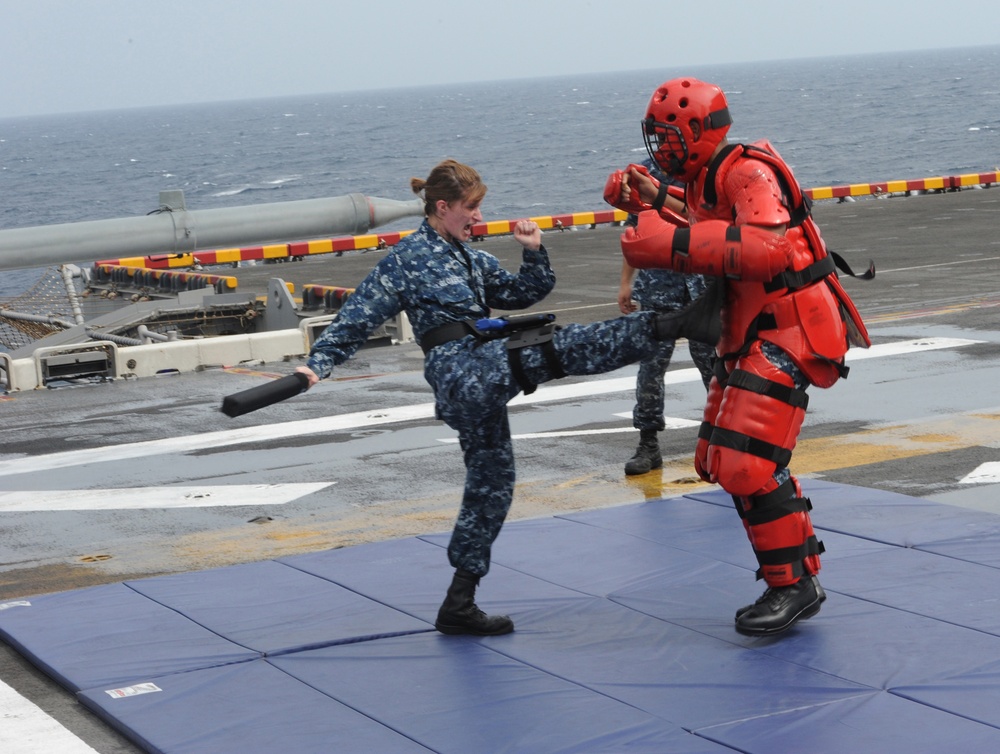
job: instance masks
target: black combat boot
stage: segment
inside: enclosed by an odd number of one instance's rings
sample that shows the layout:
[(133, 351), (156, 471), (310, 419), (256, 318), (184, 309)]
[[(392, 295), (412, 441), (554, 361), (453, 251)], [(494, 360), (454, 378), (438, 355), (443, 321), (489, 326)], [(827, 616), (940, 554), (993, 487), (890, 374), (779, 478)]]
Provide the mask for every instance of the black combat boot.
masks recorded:
[(657, 437), (657, 430), (643, 428), (640, 432), (640, 441), (634, 455), (626, 463), (624, 468), (627, 475), (637, 475), (646, 473), (662, 466), (662, 458)]
[(815, 575), (806, 575), (793, 585), (782, 587), (769, 587), (754, 604), (743, 607), (736, 612), (736, 630), (740, 633), (748, 635), (771, 635), (783, 632), (800, 620), (808, 618), (819, 612), (822, 603), (826, 598), (826, 594)]
[(491, 616), (484, 613), (475, 603), (474, 598), (476, 588), (480, 577), (458, 568), (455, 573), (445, 599), (439, 610), (435, 626), (439, 632), (450, 635), (465, 634), (488, 636), (505, 634), (514, 631), (514, 624), (508, 616)]

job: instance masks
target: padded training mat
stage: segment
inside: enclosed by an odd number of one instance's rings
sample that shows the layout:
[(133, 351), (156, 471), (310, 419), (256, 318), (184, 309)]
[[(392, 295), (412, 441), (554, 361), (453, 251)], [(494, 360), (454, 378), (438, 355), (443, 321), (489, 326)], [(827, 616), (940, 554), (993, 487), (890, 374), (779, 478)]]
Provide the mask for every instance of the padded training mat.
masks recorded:
[(501, 637), (446, 637), (433, 630), (433, 621), (451, 576), (444, 533), (10, 601), (0, 605), (0, 636), (145, 750), (153, 752), (462, 752), (771, 752), (1000, 751), (1000, 572), (1000, 517), (876, 490), (806, 480), (817, 533), (827, 546), (821, 580), (829, 596), (820, 613), (777, 638), (748, 638), (733, 631), (733, 611), (761, 594), (754, 558), (730, 498), (717, 490), (562, 516), (507, 523), (495, 545), (493, 567), (476, 594), (480, 607), (512, 615), (517, 631)]

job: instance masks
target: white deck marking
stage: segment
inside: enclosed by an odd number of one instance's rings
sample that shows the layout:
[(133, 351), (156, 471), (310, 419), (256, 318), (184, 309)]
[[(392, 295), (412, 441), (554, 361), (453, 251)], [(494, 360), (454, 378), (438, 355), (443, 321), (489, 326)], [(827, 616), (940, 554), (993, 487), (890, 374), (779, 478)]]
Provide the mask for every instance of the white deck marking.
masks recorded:
[(960, 480), (959, 484), (995, 484), (1000, 483), (1000, 462), (988, 462), (980, 465), (972, 472)]
[[(512, 440), (540, 439), (624, 433), (633, 433), (637, 431), (633, 426), (580, 430), (571, 430), (518, 434), (512, 435)], [(665, 417), (665, 429), (674, 429), (700, 426), (701, 422), (681, 418)], [(446, 443), (458, 443), (458, 437), (439, 438), (439, 442)], [(617, 413), (613, 416), (631, 419), (632, 413)]]
[(933, 337), (924, 339), (918, 339), (875, 345), (868, 349), (852, 349), (847, 353), (846, 361), (850, 362), (890, 356), (896, 356), (925, 351), (962, 347), (982, 343), (986, 341), (957, 338), (942, 338)]
[(84, 490), (34, 491), (0, 491), (0, 513), (37, 511), (155, 509), (257, 505), (280, 505), (328, 487), (332, 483), (296, 483), (292, 484), (218, 485), (195, 487), (178, 486)]
[[(702, 420), (692, 420), (681, 418), (664, 416), (665, 429), (676, 429), (700, 426)], [(624, 412), (613, 414), (617, 417), (628, 419), (632, 419), (633, 415), (631, 412)], [(636, 431), (633, 426), (630, 430)]]
[[(257, 426), (120, 445), (61, 452), (0, 461), (0, 476), (16, 475), (85, 464), (116, 461), (162, 454), (179, 454), (196, 450), (320, 433), (349, 430), (408, 421), (422, 421), (434, 418), (434, 403), (419, 404), (274, 424), (267, 423)], [(635, 380), (633, 376), (541, 387), (530, 396), (518, 395), (509, 405), (526, 405), (634, 390)], [(847, 362), (933, 350), (962, 347), (983, 341), (953, 338), (925, 338), (873, 346), (869, 349), (851, 349)], [(698, 380), (700, 376), (695, 368), (668, 371), (665, 382), (669, 384)]]
[(33, 703), (26, 699), (5, 683), (0, 680), (0, 751), (12, 754), (51, 754), (55, 752), (62, 754), (97, 754), (97, 752)]

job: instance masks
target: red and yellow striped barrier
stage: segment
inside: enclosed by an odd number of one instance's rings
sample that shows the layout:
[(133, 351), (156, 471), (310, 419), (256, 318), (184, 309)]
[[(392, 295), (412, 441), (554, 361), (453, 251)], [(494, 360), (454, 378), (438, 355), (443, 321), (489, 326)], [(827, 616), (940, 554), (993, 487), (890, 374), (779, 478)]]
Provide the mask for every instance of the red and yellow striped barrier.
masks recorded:
[(912, 180), (891, 181), (887, 182), (806, 189), (804, 193), (812, 199), (817, 200), (863, 196), (911, 193), (915, 191), (938, 191), (957, 190), (973, 186), (991, 186), (1000, 182), (1000, 171), (987, 173), (965, 174), (956, 176), (936, 177)]
[[(615, 222), (623, 222), (629, 215), (625, 212), (616, 208), (603, 211), (576, 213), (552, 216), (534, 217), (528, 218), (537, 223), (542, 230), (557, 229), (578, 226), (593, 226)], [(473, 225), (472, 232), (474, 237), (512, 233), (514, 225), (519, 221), (515, 220), (492, 221)]]
[(114, 265), (126, 267), (139, 267), (153, 269), (189, 268), (196, 264), (207, 265), (217, 265), (234, 264), (241, 261), (283, 259), (329, 253), (375, 249), (391, 246), (414, 231), (403, 231), (394, 233), (374, 234), (270, 245), (191, 252), (153, 255), (142, 257), (131, 257), (98, 261), (94, 265)]
[[(98, 261), (94, 266), (114, 266), (131, 268), (160, 269), (190, 268), (198, 264), (206, 266), (232, 264), (245, 261), (286, 259), (323, 254), (389, 248), (414, 231), (370, 234), (290, 243), (183, 253), (174, 253)], [(806, 189), (804, 193), (813, 200), (840, 199), (851, 197), (907, 194), (918, 191), (953, 191), (975, 186), (991, 186), (1000, 183), (1000, 171), (959, 175)], [(545, 230), (623, 222), (628, 214), (618, 208), (599, 211), (529, 218)], [(517, 220), (487, 221), (473, 226), (473, 237), (510, 234)]]

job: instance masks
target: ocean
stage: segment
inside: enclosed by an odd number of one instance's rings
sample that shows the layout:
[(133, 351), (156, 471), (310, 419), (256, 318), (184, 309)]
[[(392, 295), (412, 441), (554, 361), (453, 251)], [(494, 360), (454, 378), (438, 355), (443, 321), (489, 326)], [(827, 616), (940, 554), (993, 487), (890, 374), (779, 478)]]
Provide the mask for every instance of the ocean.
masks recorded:
[[(605, 209), (602, 192), (608, 173), (645, 157), (639, 125), (651, 92), (662, 80), (689, 74), (723, 87), (734, 119), (730, 141), (770, 140), (793, 168), (804, 188), (991, 171), (1000, 166), (1000, 45), (987, 47), (692, 67), (266, 99), (261, 100), (0, 119), (0, 229), (143, 215), (157, 208), (160, 190), (182, 189), (191, 210), (337, 196), (356, 192), (389, 199), (410, 200), (409, 177), (424, 177), (439, 160), (449, 156), (477, 167), (490, 188), (482, 208), (486, 220)], [(40, 269), (0, 271), (0, 299), (21, 293), (42, 275)], [(381, 228), (394, 231), (416, 227), (418, 218), (409, 218)]]

